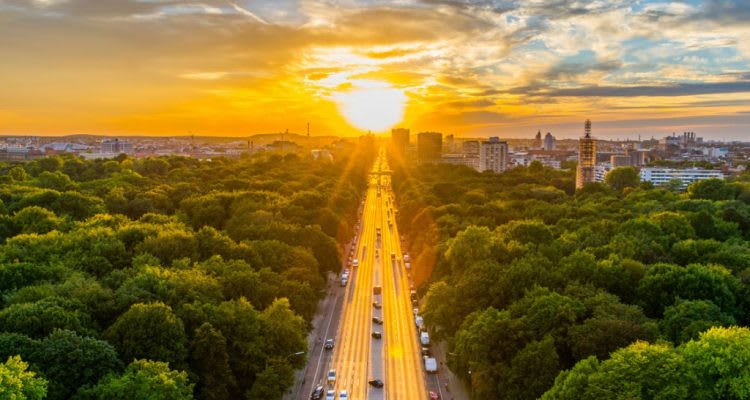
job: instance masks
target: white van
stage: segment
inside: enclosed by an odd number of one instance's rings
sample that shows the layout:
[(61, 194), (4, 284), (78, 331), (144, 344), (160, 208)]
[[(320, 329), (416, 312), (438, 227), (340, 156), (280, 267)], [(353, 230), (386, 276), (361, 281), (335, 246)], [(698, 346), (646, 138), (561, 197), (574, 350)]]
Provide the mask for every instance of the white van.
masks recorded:
[(421, 332), (420, 339), (421, 344), (424, 346), (429, 346), (430, 344), (430, 338), (428, 332)]

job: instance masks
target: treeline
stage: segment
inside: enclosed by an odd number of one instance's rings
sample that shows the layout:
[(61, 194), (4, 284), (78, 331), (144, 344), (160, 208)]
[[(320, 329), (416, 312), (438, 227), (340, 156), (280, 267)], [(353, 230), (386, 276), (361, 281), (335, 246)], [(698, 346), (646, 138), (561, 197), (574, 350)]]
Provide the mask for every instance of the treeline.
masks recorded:
[(421, 289), (427, 295), (421, 312), (433, 335), (448, 340), (450, 368), (470, 382), (474, 399), (550, 399), (747, 398), (750, 331), (745, 328), (710, 328), (748, 325), (750, 312), (750, 185), (745, 178), (733, 181), (709, 180), (693, 184), (685, 194), (639, 183), (632, 169), (615, 170), (605, 184), (593, 184), (575, 192), (573, 171), (557, 171), (534, 164), (502, 174), (478, 173), (462, 166), (438, 165), (398, 170), (394, 177), (400, 220), (415, 259), (415, 274), (433, 271)]
[(177, 157), (85, 161), (76, 157), (50, 157), (23, 164), (0, 165), (0, 307), (0, 363), (0, 380), (16, 384), (6, 392), (32, 399), (277, 399), (293, 382), (293, 369), (305, 364), (306, 336), (318, 301), (325, 293), (327, 271), (340, 270), (340, 243), (349, 238), (373, 155), (372, 149), (358, 147), (335, 155), (335, 162), (317, 161), (307, 156), (268, 154), (233, 160), (220, 158), (206, 161)]

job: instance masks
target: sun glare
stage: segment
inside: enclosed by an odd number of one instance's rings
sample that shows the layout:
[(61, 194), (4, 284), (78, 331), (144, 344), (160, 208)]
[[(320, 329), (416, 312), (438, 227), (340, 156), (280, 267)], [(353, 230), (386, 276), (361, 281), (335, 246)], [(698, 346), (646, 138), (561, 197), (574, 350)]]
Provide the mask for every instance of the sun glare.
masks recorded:
[(386, 131), (401, 121), (403, 117), (406, 97), (402, 90), (396, 89), (383, 82), (368, 81), (357, 83), (354, 88), (335, 95), (335, 100), (342, 115), (356, 128), (378, 132)]

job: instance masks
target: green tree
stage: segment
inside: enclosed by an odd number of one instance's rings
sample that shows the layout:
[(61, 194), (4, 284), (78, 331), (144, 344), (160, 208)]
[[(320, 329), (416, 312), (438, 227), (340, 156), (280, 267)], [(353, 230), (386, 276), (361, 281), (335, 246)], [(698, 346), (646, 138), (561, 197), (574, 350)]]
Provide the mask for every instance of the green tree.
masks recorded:
[(28, 175), (25, 169), (19, 166), (18, 166), (11, 168), (8, 172), (9, 176), (16, 182), (20, 182), (25, 181), (28, 177)]
[(28, 364), (22, 360), (20, 356), (12, 356), (4, 363), (0, 364), (0, 398), (4, 399), (23, 400), (40, 400), (45, 398), (47, 391), (47, 382), (44, 378), (36, 377), (35, 373), (31, 371), (27, 371)]
[(620, 168), (615, 168), (608, 172), (605, 178), (605, 183), (614, 190), (621, 191), (627, 188), (633, 188), (638, 186), (640, 182), (640, 176), (636, 168), (632, 167), (618, 167)]
[(227, 352), (227, 342), (223, 335), (209, 323), (205, 323), (195, 330), (195, 335), (191, 345), (190, 365), (199, 377), (196, 387), (197, 398), (207, 400), (224, 400), (238, 397), (236, 382), (229, 365), (229, 356)]
[(115, 350), (109, 343), (88, 337), (82, 337), (72, 331), (56, 330), (48, 337), (41, 341), (34, 354), (33, 361), (44, 373), (49, 382), (49, 399), (68, 399), (80, 386), (93, 385), (106, 374), (118, 372), (122, 369), (122, 365)]
[(118, 318), (114, 324), (107, 329), (104, 335), (107, 340), (114, 345), (123, 360), (127, 361), (135, 359), (149, 358), (154, 360), (165, 361), (177, 366), (183, 365), (186, 355), (186, 345), (187, 341), (183, 323), (172, 311), (171, 307), (159, 302), (148, 304), (136, 304)]
[(728, 326), (736, 324), (735, 319), (730, 315), (723, 313), (719, 307), (709, 300), (679, 300), (673, 305), (665, 308), (664, 317), (660, 324), (662, 332), (673, 342), (677, 344), (698, 338), (699, 334), (715, 326)]
[(58, 228), (62, 224), (62, 220), (56, 216), (53, 212), (41, 207), (35, 206), (30, 206), (18, 211), (13, 217), (13, 223), (20, 228), (21, 233), (46, 233)]
[(258, 375), (246, 397), (249, 400), (257, 400), (276, 399), (281, 398), (287, 388), (293, 384), (294, 380), (294, 370), (284, 359), (278, 358), (274, 358), (269, 361), (267, 366)]
[(488, 228), (484, 227), (470, 226), (458, 234), (450, 243), (446, 252), (446, 258), (451, 265), (453, 271), (460, 271), (480, 261), (491, 258), (493, 246), (495, 240), (494, 235)]
[(73, 399), (80, 400), (127, 400), (138, 399), (161, 400), (193, 400), (193, 384), (189, 383), (187, 373), (171, 370), (168, 363), (145, 360), (136, 360), (129, 365), (121, 376), (111, 375), (104, 378), (95, 386), (81, 389)]

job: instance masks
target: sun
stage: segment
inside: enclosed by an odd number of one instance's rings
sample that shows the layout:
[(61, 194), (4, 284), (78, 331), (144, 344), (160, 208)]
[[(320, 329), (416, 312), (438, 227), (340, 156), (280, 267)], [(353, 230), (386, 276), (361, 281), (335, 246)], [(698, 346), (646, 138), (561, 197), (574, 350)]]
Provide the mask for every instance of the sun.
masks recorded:
[(377, 132), (383, 132), (397, 124), (402, 120), (406, 101), (406, 96), (403, 91), (392, 87), (385, 82), (373, 81), (361, 81), (353, 84), (353, 89), (335, 94), (335, 100), (341, 113), (348, 121), (352, 125), (359, 129)]

